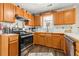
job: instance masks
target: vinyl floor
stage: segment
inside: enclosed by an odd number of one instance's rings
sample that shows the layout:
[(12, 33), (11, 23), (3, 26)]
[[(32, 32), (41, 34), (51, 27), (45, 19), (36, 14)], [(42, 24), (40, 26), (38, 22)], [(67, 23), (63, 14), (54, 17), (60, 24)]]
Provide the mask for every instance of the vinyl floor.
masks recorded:
[(33, 45), (33, 47), (32, 45), (30, 51), (25, 55), (27, 56), (65, 56), (64, 53), (52, 48), (47, 47), (38, 45)]

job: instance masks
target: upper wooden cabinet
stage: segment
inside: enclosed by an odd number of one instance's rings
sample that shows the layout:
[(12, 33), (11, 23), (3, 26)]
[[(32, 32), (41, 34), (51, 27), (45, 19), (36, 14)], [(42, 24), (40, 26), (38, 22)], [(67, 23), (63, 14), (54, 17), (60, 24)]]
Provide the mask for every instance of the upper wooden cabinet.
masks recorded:
[(20, 7), (16, 6), (15, 9), (15, 13), (16, 15), (24, 17), (24, 12)]
[(4, 3), (4, 21), (7, 22), (15, 22), (15, 5), (8, 3)]
[(0, 3), (0, 22), (15, 22), (15, 5), (14, 4), (6, 3)]
[(71, 9), (64, 11), (64, 24), (75, 24), (75, 16), (76, 16), (75, 12), (75, 8), (74, 8), (72, 9)]
[(34, 26), (34, 17), (35, 16), (31, 15), (31, 18), (29, 22), (29, 26)]
[[(0, 22), (11, 22), (11, 23), (15, 22), (16, 18), (15, 16), (17, 15), (18, 16), (24, 17), (25, 19), (29, 19), (33, 21), (30, 21), (28, 24), (32, 25), (34, 23), (34, 18), (32, 14), (22, 9), (14, 4), (10, 3), (0, 3)], [(33, 20), (32, 20), (32, 19), (33, 19)]]
[(34, 18), (34, 26), (40, 26), (41, 24), (41, 16), (39, 15), (35, 15)]
[(58, 23), (58, 12), (54, 12), (56, 13), (53, 13), (54, 23), (56, 26)]
[(60, 25), (64, 24), (64, 19), (63, 15), (64, 15), (63, 11), (59, 12), (58, 13), (58, 24), (60, 24)]
[(4, 21), (3, 20), (3, 3), (0, 3), (0, 22)]
[(28, 12), (27, 11), (28, 17), (28, 19), (31, 19), (32, 18), (32, 14)]
[(27, 19), (28, 19), (28, 15), (26, 10), (24, 10), (24, 18)]
[(30, 20), (28, 17), (29, 20), (25, 22), (25, 25), (32, 26), (34, 26), (34, 16), (32, 14)]
[(75, 12), (75, 8), (71, 9), (70, 9), (63, 11), (59, 11), (53, 14), (54, 16), (54, 24), (57, 25), (70, 24), (75, 24), (75, 16), (76, 16)]

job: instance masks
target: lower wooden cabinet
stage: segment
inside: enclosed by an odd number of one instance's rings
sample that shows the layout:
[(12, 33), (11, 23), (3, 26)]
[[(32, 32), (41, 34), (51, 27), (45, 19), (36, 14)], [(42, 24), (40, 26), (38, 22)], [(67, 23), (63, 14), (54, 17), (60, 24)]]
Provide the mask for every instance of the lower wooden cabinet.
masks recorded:
[[(62, 36), (61, 38), (62, 35), (58, 34), (50, 34), (43, 33), (39, 34), (35, 34), (34, 37), (33, 43), (36, 44), (44, 45), (50, 47), (54, 48), (61, 49), (61, 40), (63, 40)], [(62, 44), (63, 44), (63, 43), (62, 42)]]
[(9, 56), (18, 56), (18, 44), (17, 40), (10, 42), (9, 45)]
[(35, 33), (34, 35), (33, 44), (37, 44), (49, 47), (54, 48), (60, 50), (62, 50), (66, 55), (67, 50), (66, 46), (66, 42), (64, 38), (64, 34), (56, 33)]
[(14, 35), (10, 34), (12, 35), (3, 34), (1, 35), (0, 36), (1, 40), (0, 38), (0, 56), (18, 56), (19, 55), (18, 52), (19, 52), (18, 45), (19, 45), (18, 40), (18, 34), (12, 34)]
[(60, 49), (61, 47), (60, 43), (61, 45), (61, 38), (59, 37), (62, 37), (58, 34), (54, 34), (52, 35), (53, 41), (53, 43), (51, 43), (54, 49), (55, 48)]
[(75, 51), (76, 49), (75, 55), (78, 56), (79, 56), (79, 42), (76, 42), (76, 47)]

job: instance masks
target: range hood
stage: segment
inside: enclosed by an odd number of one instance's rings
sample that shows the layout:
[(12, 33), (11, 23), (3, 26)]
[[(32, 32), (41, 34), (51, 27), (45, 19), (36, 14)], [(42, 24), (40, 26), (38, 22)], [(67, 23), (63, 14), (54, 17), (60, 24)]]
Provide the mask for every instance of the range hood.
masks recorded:
[(21, 16), (15, 15), (16, 19), (22, 21), (30, 21), (30, 19), (25, 19), (25, 18)]

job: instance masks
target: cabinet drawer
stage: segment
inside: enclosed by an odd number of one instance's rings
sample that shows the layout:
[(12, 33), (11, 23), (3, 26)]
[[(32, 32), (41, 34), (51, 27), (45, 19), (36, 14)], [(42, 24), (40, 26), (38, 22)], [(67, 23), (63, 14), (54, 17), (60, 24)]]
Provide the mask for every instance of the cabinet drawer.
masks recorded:
[(12, 36), (10, 36), (9, 38), (9, 42), (10, 41), (18, 40), (18, 36), (16, 35)]

